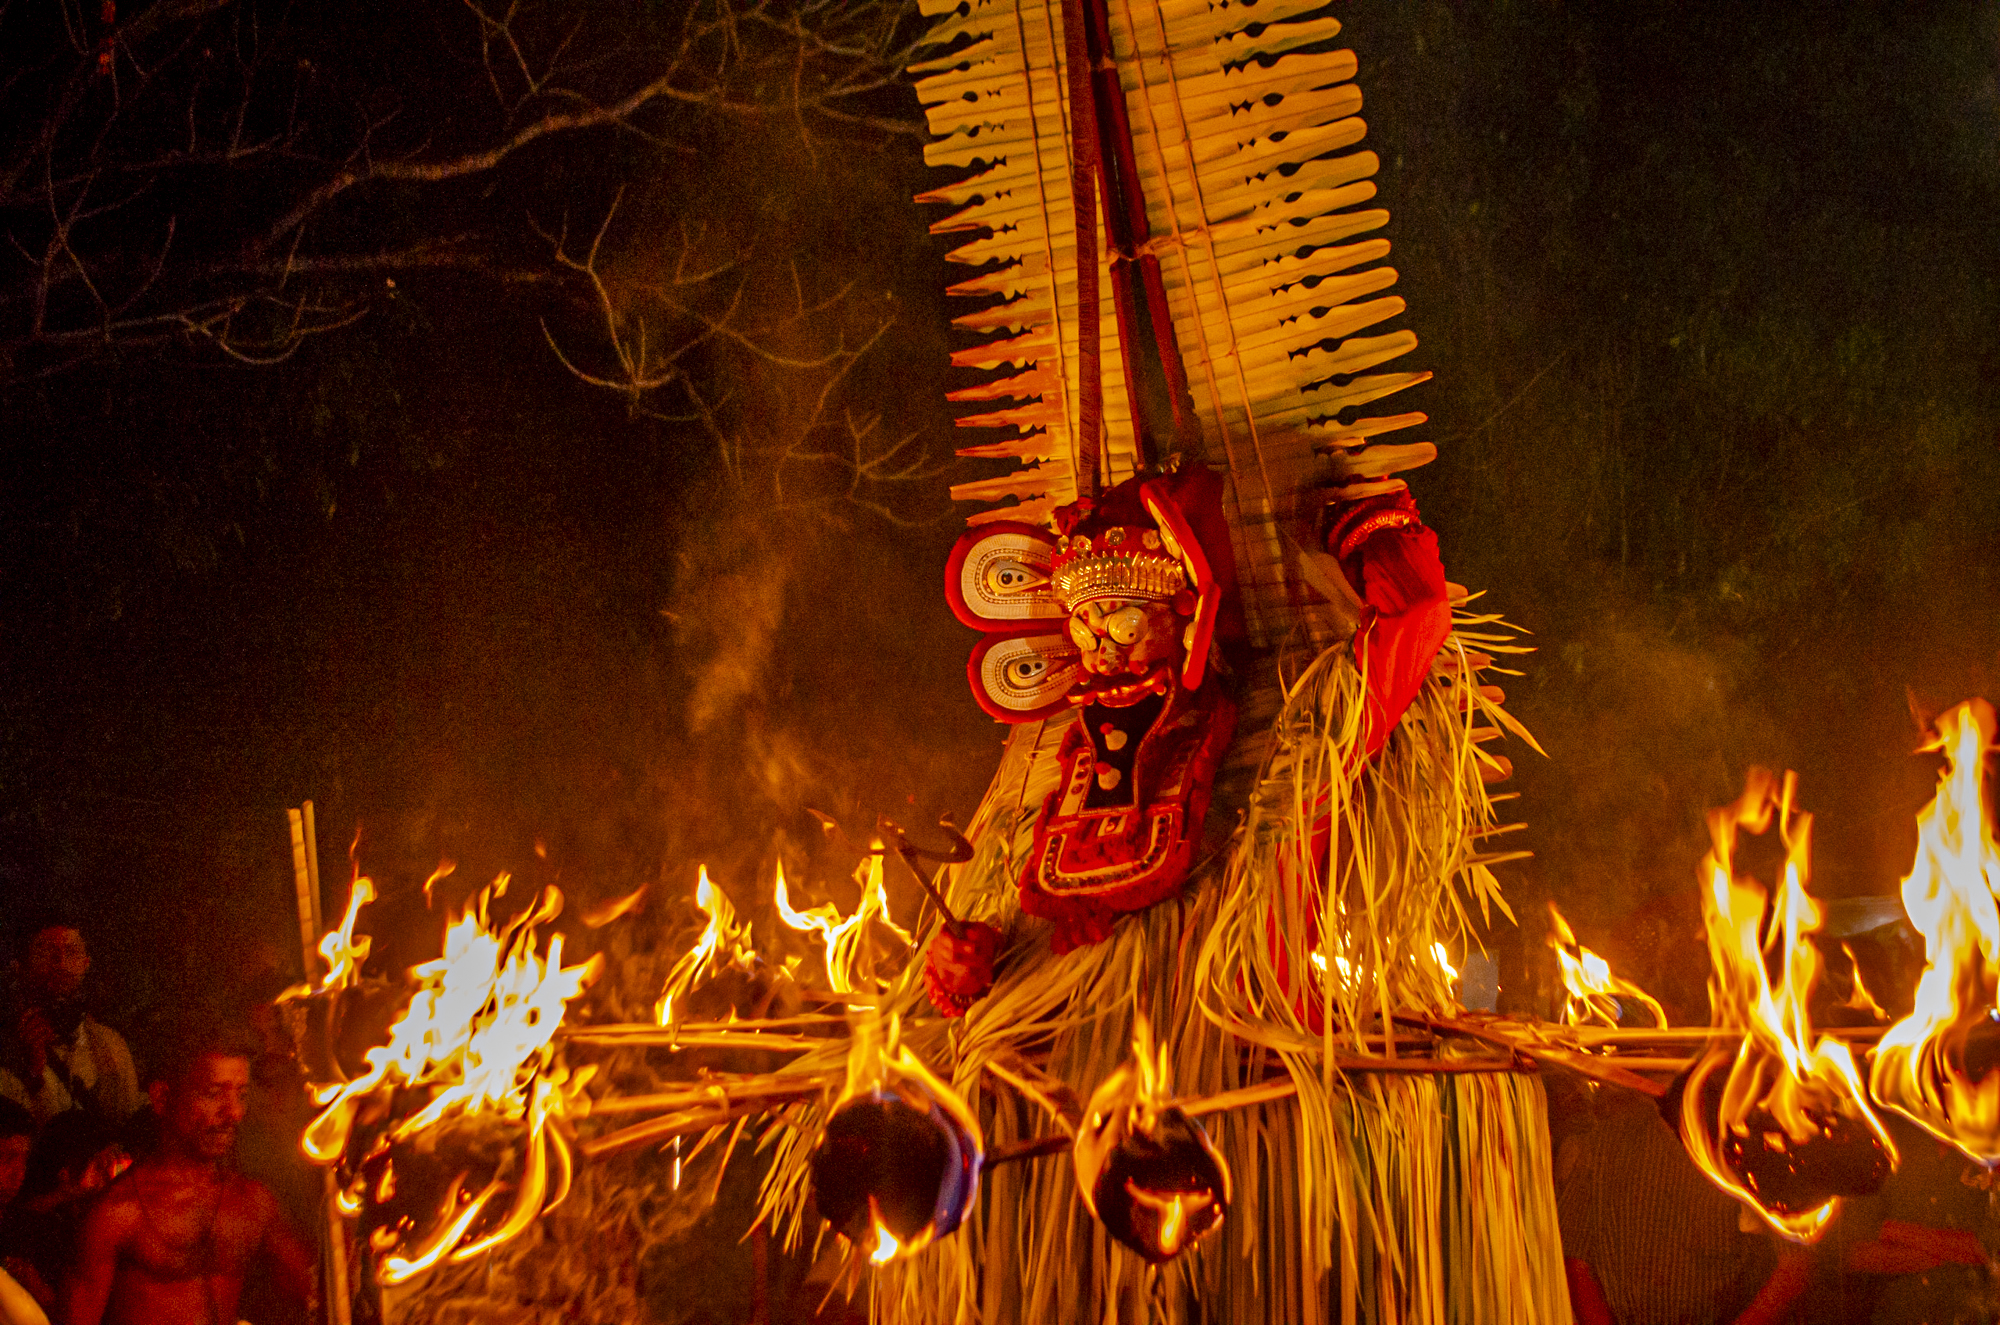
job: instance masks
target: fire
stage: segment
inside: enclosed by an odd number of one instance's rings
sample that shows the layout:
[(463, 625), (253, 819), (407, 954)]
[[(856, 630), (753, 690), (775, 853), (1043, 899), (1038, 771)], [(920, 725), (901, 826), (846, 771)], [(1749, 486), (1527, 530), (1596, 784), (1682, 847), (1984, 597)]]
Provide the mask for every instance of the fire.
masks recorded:
[(876, 1265), (884, 1264), (896, 1257), (902, 1249), (900, 1244), (893, 1234), (881, 1221), (875, 1200), (872, 1196), (869, 1201), (873, 1234), (873, 1246), (869, 1253), (869, 1261)]
[(984, 1151), (978, 1119), (963, 1097), (902, 1044), (900, 1021), (892, 1017), (885, 1026), (872, 1009), (853, 1021), (845, 1085), (834, 1102), (811, 1160), (813, 1198), (820, 1215), (875, 1265), (917, 1254), (935, 1240), (956, 1230), (975, 1200)]
[[(1875, 1190), (1898, 1160), (1894, 1144), (1871, 1107), (1847, 1045), (1824, 1036), (1814, 1043), (1807, 1005), (1821, 965), (1817, 949), (1803, 938), (1820, 924), (1821, 913), (1804, 888), (1810, 874), (1810, 816), (1793, 811), (1794, 779), (1788, 776), (1779, 787), (1764, 770), (1753, 770), (1743, 798), (1709, 816), (1713, 848), (1703, 865), (1707, 883), (1703, 903), (1712, 959), (1711, 1002), (1722, 1029), (1744, 1032), (1736, 1048), (1714, 1041), (1690, 1071), (1681, 1098), (1680, 1129), (1690, 1154), (1711, 1180), (1754, 1210), (1782, 1235), (1796, 1242), (1814, 1241), (1837, 1214), (1841, 1197)], [(1737, 876), (1734, 859), (1738, 830), (1766, 833), (1775, 819), (1786, 854), (1781, 884), (1772, 897), (1754, 880)], [(1780, 975), (1773, 984), (1767, 959), (1775, 949)], [(1769, 901), (1768, 938), (1762, 936)]]
[(1879, 1021), (1890, 1021), (1890, 1015), (1879, 1003), (1865, 985), (1860, 963), (1851, 945), (1843, 942), (1841, 947), (1850, 964), (1852, 991), (1848, 1000), (1839, 1005), (1842, 1009), (1862, 1012)]
[(328, 990), (343, 989), (353, 984), (372, 949), (372, 939), (367, 936), (355, 937), (354, 932), (361, 908), (376, 898), (373, 881), (365, 877), (356, 877), (353, 882), (344, 916), (339, 926), (322, 938), (318, 951), (327, 964), (328, 970), (321, 987)]
[(1967, 1055), (1972, 1031), (1995, 1016), (1996, 984), (2000, 982), (2000, 858), (1985, 808), (1985, 766), (1995, 744), (1995, 712), (1991, 704), (1979, 699), (1956, 707), (1940, 719), (1937, 737), (1923, 748), (1942, 752), (1946, 761), (1936, 796), (1918, 817), (1919, 843), (1912, 869), (1902, 884), (1902, 901), (1910, 922), (1925, 939), (1928, 964), (1917, 985), (1913, 1012), (1885, 1033), (1875, 1054), (1870, 1083), (1877, 1098), (1988, 1167), (2000, 1162), (2000, 1071), (1987, 1070), (1974, 1077)]
[(869, 952), (867, 921), (879, 921), (907, 946), (914, 944), (913, 936), (896, 924), (890, 912), (884, 879), (883, 854), (868, 855), (854, 875), (863, 892), (855, 913), (844, 919), (831, 901), (803, 912), (791, 906), (782, 862), (777, 869), (773, 896), (779, 916), (788, 927), (803, 933), (817, 933), (824, 944), (824, 959), (829, 989), (835, 993), (854, 993), (868, 976)]
[[(541, 951), (537, 931), (561, 911), (563, 894), (551, 886), (529, 910), (496, 928), (489, 914), (490, 901), (506, 887), (504, 875), (446, 926), (442, 956), (409, 971), (417, 988), (383, 1044), (366, 1053), (367, 1070), (355, 1079), (320, 1091), (321, 1111), (304, 1132), (301, 1149), (315, 1163), (339, 1165), (342, 1208), (352, 1214), (364, 1211), (372, 1188), (380, 1221), (371, 1233), (384, 1283), (399, 1283), (447, 1258), (467, 1260), (519, 1234), (535, 1217), (567, 1195), (572, 1161), (561, 1124), (588, 1074), (570, 1077), (552, 1043), (568, 1006), (595, 977), (601, 958), (566, 968), (562, 963), (563, 937), (554, 933)], [(416, 1215), (387, 1208), (400, 1189), (395, 1167), (396, 1146), (454, 1122), (501, 1123), (526, 1138), (517, 1163), (504, 1164), (476, 1195), (466, 1196), (466, 1173), (453, 1179), (426, 1232), (418, 1233)], [(388, 1106), (405, 1090), (425, 1102), (406, 1118), (388, 1117)], [(358, 880), (344, 931), (373, 891)], [(365, 1104), (372, 1119), (362, 1139), (356, 1136), (356, 1121)], [(511, 1203), (496, 1220), (488, 1212), (512, 1187)]]
[(1622, 1004), (1631, 1003), (1649, 1010), (1660, 1028), (1668, 1027), (1668, 1018), (1660, 1004), (1636, 985), (1614, 975), (1606, 959), (1582, 945), (1553, 901), (1549, 907), (1552, 923), (1548, 944), (1555, 953), (1566, 994), (1562, 1015), (1564, 1024), (1578, 1026), (1595, 1023), (1611, 1027), (1618, 1025)]
[(748, 924), (740, 922), (727, 896), (710, 879), (705, 866), (698, 868), (696, 904), (709, 920), (695, 947), (682, 957), (670, 971), (655, 1010), (658, 1025), (671, 1025), (674, 1002), (716, 971), (730, 964), (746, 964), (754, 957)]

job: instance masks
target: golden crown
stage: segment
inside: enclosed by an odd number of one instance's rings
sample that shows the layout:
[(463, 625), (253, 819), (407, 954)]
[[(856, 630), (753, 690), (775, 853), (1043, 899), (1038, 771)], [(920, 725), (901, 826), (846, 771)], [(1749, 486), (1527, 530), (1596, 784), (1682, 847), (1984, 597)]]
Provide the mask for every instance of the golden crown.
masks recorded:
[(1180, 561), (1164, 548), (1158, 530), (1118, 526), (1090, 535), (1071, 536), (1059, 541), (1052, 568), (1053, 592), (1066, 611), (1092, 600), (1110, 597), (1157, 601), (1169, 601), (1186, 588), (1186, 572)]

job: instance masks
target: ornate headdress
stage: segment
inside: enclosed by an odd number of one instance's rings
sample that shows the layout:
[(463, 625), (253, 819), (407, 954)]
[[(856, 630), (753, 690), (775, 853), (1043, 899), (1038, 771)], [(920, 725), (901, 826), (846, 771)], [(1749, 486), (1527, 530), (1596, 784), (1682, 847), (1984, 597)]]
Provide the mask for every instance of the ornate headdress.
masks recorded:
[(947, 597), (959, 620), (987, 634), (975, 648), (968, 669), (971, 688), (983, 709), (1000, 721), (1018, 724), (1061, 710), (1082, 674), (1078, 649), (1066, 630), (1066, 619), (1078, 606), (1106, 599), (1172, 603), (1188, 618), (1180, 683), (1188, 691), (1201, 687), (1219, 626), (1226, 644), (1241, 634), (1232, 598), (1234, 564), (1220, 505), (1220, 478), (1197, 464), (1165, 476), (1129, 479), (1091, 500), (1065, 506), (1054, 514), (1061, 533), (1012, 521), (982, 524), (961, 537), (951, 556), (946, 575)]

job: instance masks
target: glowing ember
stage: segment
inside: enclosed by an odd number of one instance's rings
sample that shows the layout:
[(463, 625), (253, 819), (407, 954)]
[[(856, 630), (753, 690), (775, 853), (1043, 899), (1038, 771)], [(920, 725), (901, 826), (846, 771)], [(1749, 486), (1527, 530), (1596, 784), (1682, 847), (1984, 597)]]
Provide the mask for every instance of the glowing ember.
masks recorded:
[(1668, 1027), (1668, 1020), (1660, 1004), (1636, 985), (1615, 976), (1606, 960), (1590, 949), (1581, 946), (1563, 914), (1550, 902), (1551, 926), (1549, 945), (1555, 953), (1566, 994), (1562, 1015), (1565, 1024), (1579, 1026), (1593, 1023), (1615, 1028), (1626, 1003), (1647, 1009), (1661, 1028)]
[(2000, 856), (1985, 809), (1985, 769), (1995, 743), (1995, 713), (1991, 704), (1979, 699), (1956, 707), (1939, 720), (1937, 738), (1924, 749), (1941, 751), (1947, 760), (1935, 798), (1918, 817), (1918, 853), (1902, 888), (1903, 905), (1912, 924), (1925, 939), (1928, 965), (1918, 984), (1912, 1013), (1885, 1032), (1874, 1057), (1870, 1084), (1877, 1098), (1988, 1167), (2000, 1162), (2000, 1070), (1975, 1071), (1969, 1060), (1973, 1031), (1990, 1028), (2000, 976)]
[[(545, 953), (538, 951), (537, 929), (560, 913), (563, 895), (551, 886), (530, 909), (496, 929), (489, 915), (490, 901), (506, 886), (504, 875), (446, 927), (443, 956), (409, 971), (417, 989), (384, 1044), (368, 1051), (364, 1075), (320, 1092), (321, 1112), (306, 1129), (301, 1148), (314, 1163), (338, 1165), (342, 1210), (366, 1214), (382, 1283), (399, 1283), (447, 1258), (465, 1260), (513, 1238), (567, 1194), (572, 1164), (561, 1123), (588, 1074), (572, 1078), (559, 1061), (552, 1042), (568, 1005), (595, 976), (601, 960), (564, 968), (561, 934), (549, 936)], [(491, 1163), (494, 1175), (475, 1196), (465, 1195), (469, 1168), (436, 1185), (410, 1181), (402, 1168), (435, 1168), (440, 1155), (462, 1150), (469, 1156), (497, 1136), (507, 1154)], [(389, 1110), (411, 1096), (423, 1102), (414, 1113), (398, 1119)], [(439, 1187), (445, 1188), (434, 1210), (414, 1204)], [(491, 1208), (512, 1189), (511, 1201), (497, 1218)], [(367, 898), (350, 902), (350, 922)], [(515, 1156), (512, 1143), (524, 1137), (526, 1146)], [(365, 1104), (369, 1122), (356, 1127)]]
[[(1869, 1104), (1847, 1045), (1823, 1036), (1813, 1044), (1807, 1006), (1821, 966), (1818, 950), (1803, 938), (1822, 918), (1804, 887), (1810, 872), (1810, 816), (1793, 812), (1793, 778), (1778, 787), (1768, 773), (1754, 769), (1742, 799), (1709, 815), (1713, 849), (1703, 865), (1707, 880), (1703, 901), (1712, 959), (1711, 1002), (1721, 1028), (1744, 1032), (1736, 1048), (1714, 1041), (1690, 1071), (1679, 1099), (1679, 1126), (1690, 1155), (1715, 1183), (1753, 1209), (1783, 1236), (1802, 1243), (1816, 1239), (1839, 1211), (1840, 1198), (1876, 1191), (1898, 1161), (1895, 1146)], [(1766, 833), (1775, 818), (1786, 853), (1783, 881), (1770, 903), (1769, 938), (1763, 938), (1767, 893), (1755, 880), (1737, 877), (1734, 858), (1739, 828)], [(1774, 947), (1780, 960), (1780, 979), (1773, 985), (1766, 956)]]
[(868, 921), (879, 921), (907, 946), (913, 943), (912, 936), (896, 924), (889, 911), (882, 854), (868, 855), (854, 875), (863, 892), (855, 913), (843, 920), (837, 907), (829, 902), (802, 912), (791, 905), (782, 863), (778, 866), (773, 896), (780, 917), (787, 926), (801, 933), (817, 933), (824, 944), (824, 959), (829, 989), (836, 993), (853, 993), (871, 978)]
[(709, 920), (696, 945), (676, 963), (669, 973), (655, 1011), (658, 1025), (670, 1026), (675, 1002), (715, 972), (730, 964), (747, 965), (755, 954), (750, 945), (750, 929), (747, 923), (740, 922), (729, 899), (710, 879), (704, 865), (699, 867), (696, 894), (696, 904)]
[(984, 1149), (976, 1117), (961, 1096), (900, 1045), (900, 1023), (891, 1020), (885, 1038), (872, 1013), (856, 1024), (850, 1048), (847, 1083), (833, 1107), (811, 1163), (814, 1202), (820, 1214), (849, 1242), (878, 1264), (915, 1253), (956, 1229), (975, 1198)]

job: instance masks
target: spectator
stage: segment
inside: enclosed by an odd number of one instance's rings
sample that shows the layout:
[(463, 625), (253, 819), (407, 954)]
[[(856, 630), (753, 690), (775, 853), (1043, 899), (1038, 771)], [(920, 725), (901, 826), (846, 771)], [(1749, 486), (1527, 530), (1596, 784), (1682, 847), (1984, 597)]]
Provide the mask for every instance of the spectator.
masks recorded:
[(0, 1067), (0, 1095), (26, 1107), (39, 1125), (70, 1109), (85, 1109), (114, 1124), (122, 1122), (139, 1107), (137, 1074), (125, 1039), (87, 1014), (84, 983), (92, 965), (81, 929), (65, 918), (43, 917), (22, 928), (15, 965), (22, 1006)]
[(161, 1128), (157, 1147), (105, 1190), (84, 1219), (75, 1269), (64, 1282), (63, 1325), (167, 1325), (171, 1322), (236, 1322), (245, 1275), (255, 1259), (269, 1258), (289, 1298), (302, 1303), (312, 1296), (313, 1265), (305, 1248), (283, 1218), (268, 1188), (234, 1171), (234, 1152), (251, 1085), (252, 1048), (213, 1030), (183, 1035), (161, 1064), (160, 1078), (148, 1086)]
[[(34, 1131), (33, 1120), (24, 1107), (10, 1100), (0, 1099), (0, 1222), (10, 1215), (25, 1178)], [(47, 1317), (34, 1295), (34, 1272), (27, 1262), (0, 1243), (0, 1325), (47, 1325)]]
[(35, 1141), (29, 1156), (26, 1178), (13, 1208), (0, 1223), (0, 1245), (9, 1257), (28, 1262), (36, 1281), (23, 1280), (44, 1308), (52, 1311), (56, 1305), (49, 1287), (60, 1283), (70, 1267), (81, 1222), (89, 1201), (130, 1165), (116, 1129), (102, 1119), (82, 1110), (70, 1110), (52, 1119)]

